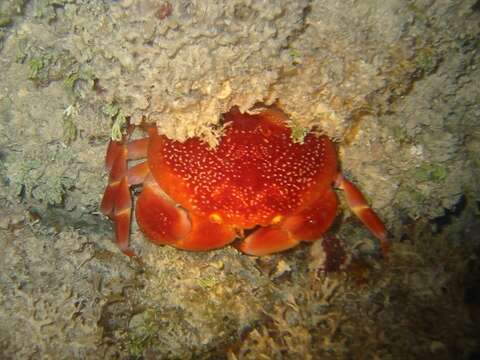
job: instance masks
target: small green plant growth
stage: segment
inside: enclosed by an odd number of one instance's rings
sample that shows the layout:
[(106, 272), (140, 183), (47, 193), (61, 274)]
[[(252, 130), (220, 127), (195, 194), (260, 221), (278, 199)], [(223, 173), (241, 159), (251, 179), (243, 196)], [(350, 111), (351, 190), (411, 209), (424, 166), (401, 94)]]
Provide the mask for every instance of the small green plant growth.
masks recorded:
[(419, 182), (423, 182), (432, 181), (436, 183), (443, 181), (447, 175), (447, 171), (445, 167), (437, 164), (433, 164), (425, 162), (419, 167), (414, 169), (413, 177)]
[(398, 203), (402, 203), (421, 204), (426, 200), (425, 196), (414, 186), (407, 185), (406, 187), (398, 192), (396, 196), (396, 199)]
[(168, 308), (164, 308), (160, 309), (157, 305), (153, 307), (149, 307), (142, 313), (134, 315), (130, 321), (127, 336), (127, 347), (132, 359), (143, 359), (146, 353), (155, 354), (155, 357), (160, 359), (177, 359), (192, 358), (187, 355), (192, 354), (192, 349), (184, 346), (185, 342), (184, 340), (189, 338), (193, 335), (190, 326), (185, 326), (185, 320), (186, 313), (180, 309)]
[(82, 95), (78, 85), (81, 82), (86, 84), (86, 88), (93, 89), (93, 76), (81, 66), (71, 54), (65, 50), (60, 51), (54, 48), (45, 48), (36, 46), (30, 43), (28, 39), (21, 39), (18, 44), (16, 59), (17, 63), (26, 63), (29, 69), (28, 78), (33, 81), (36, 85), (41, 87), (48, 86), (51, 82), (58, 81), (63, 81), (64, 86), (78, 95)]
[(64, 84), (68, 89), (73, 90), (76, 82), (80, 79), (80, 75), (76, 72), (72, 72), (66, 76), (64, 80)]
[(127, 122), (127, 118), (126, 117), (118, 105), (113, 103), (105, 106), (103, 110), (105, 114), (113, 120), (113, 123), (111, 133), (111, 139), (115, 141), (120, 141), (123, 136), (123, 130)]
[(301, 64), (301, 54), (297, 49), (291, 48), (289, 50), (289, 54), (292, 60), (292, 64), (294, 65)]
[(29, 79), (33, 80), (37, 78), (40, 72), (44, 67), (44, 61), (40, 58), (31, 58), (28, 63), (29, 67)]
[(47, 205), (58, 205), (62, 203), (65, 195), (75, 184), (77, 176), (76, 172), (72, 170), (72, 164), (74, 159), (73, 154), (58, 146), (39, 153), (24, 155), (19, 158), (11, 156), (6, 160), (6, 176), (16, 195), (23, 198), (33, 198)]
[(33, 49), (28, 47), (28, 44), (23, 58), (28, 58), (29, 72), (29, 77), (37, 86), (46, 86), (53, 81), (59, 81), (69, 77), (73, 73), (77, 73), (79, 65), (68, 52), (63, 51), (58, 53), (53, 49)]
[(50, 23), (54, 22), (57, 18), (57, 14), (56, 7), (63, 7), (67, 3), (73, 1), (50, 0), (39, 0), (36, 4), (34, 11), (34, 16), (38, 19), (43, 19)]
[(302, 126), (297, 122), (293, 120), (289, 120), (289, 125), (291, 128), (291, 137), (293, 142), (303, 144), (305, 138), (308, 134), (310, 130), (307, 128)]
[(407, 143), (411, 142), (411, 138), (408, 135), (407, 131), (404, 126), (396, 125), (392, 125), (389, 129), (395, 140), (401, 143)]
[(0, 27), (5, 27), (11, 24), (13, 20), (11, 17), (5, 15), (0, 13)]
[(425, 22), (428, 20), (425, 9), (414, 2), (411, 2), (411, 3), (407, 5), (407, 9), (411, 11), (415, 16), (417, 19), (423, 22)]
[(80, 66), (76, 66), (71, 69), (71, 71), (66, 73), (66, 75), (63, 80), (65, 87), (69, 90), (82, 96), (82, 87), (78, 84), (84, 84), (83, 89), (90, 90), (94, 88), (94, 76), (90, 72), (82, 70)]
[(20, 15), (23, 11), (24, 6), (27, 0), (11, 0), (9, 1), (4, 1), (0, 2), (0, 27), (5, 27), (11, 25), (16, 15)]
[(208, 277), (200, 279), (198, 282), (198, 283), (202, 288), (202, 289), (206, 290), (210, 289), (214, 287), (218, 284), (218, 279), (213, 276), (208, 276)]
[(27, 50), (28, 52), (28, 41), (26, 38), (22, 38), (18, 40), (17, 45), (15, 58), (15, 62), (18, 63), (25, 63), (26, 60), (28, 55)]
[(429, 47), (424, 47), (418, 51), (415, 61), (422, 71), (424, 75), (428, 75), (434, 73), (437, 68), (440, 61), (440, 57), (438, 53), (433, 48)]
[(76, 110), (75, 106), (71, 105), (65, 109), (63, 115), (63, 137), (65, 144), (69, 144), (76, 139), (77, 133), (77, 128), (74, 122), (74, 119), (77, 114), (77, 110)]
[(112, 118), (113, 118), (119, 114), (120, 110), (119, 106), (113, 103), (110, 104), (107, 104), (103, 109), (104, 114)]
[(129, 352), (133, 359), (141, 359), (143, 354), (144, 350), (150, 346), (152, 342), (156, 339), (156, 334), (160, 331), (159, 324), (156, 311), (153, 309), (148, 309), (143, 313), (136, 316), (138, 322), (131, 329), (128, 334)]

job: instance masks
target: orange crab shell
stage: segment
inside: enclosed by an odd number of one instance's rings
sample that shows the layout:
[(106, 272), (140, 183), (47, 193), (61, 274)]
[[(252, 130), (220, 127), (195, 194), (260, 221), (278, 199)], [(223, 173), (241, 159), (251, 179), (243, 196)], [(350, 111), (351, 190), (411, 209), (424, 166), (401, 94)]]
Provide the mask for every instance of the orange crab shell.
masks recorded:
[(336, 174), (336, 153), (333, 145), (327, 137), (307, 136), (303, 144), (292, 143), (290, 131), (280, 120), (284, 117), (283, 113), (273, 110), (257, 115), (244, 116), (236, 108), (224, 117), (228, 125), (225, 134), (217, 148), (213, 151), (197, 138), (190, 139), (183, 143), (170, 141), (163, 136), (155, 134), (151, 137), (148, 152), (148, 163), (153, 176), (160, 186), (173, 200), (192, 213), (239, 228), (247, 229), (258, 225), (265, 226), (310, 205), (314, 200), (330, 189)]
[[(224, 115), (225, 132), (217, 148), (211, 149), (198, 138), (192, 138), (182, 143), (170, 140), (164, 136), (158, 134), (155, 127), (149, 128), (149, 138), (127, 144), (123, 142), (114, 144), (107, 154), (107, 167), (111, 168), (110, 180), (102, 202), (102, 211), (116, 220), (117, 241), (125, 252), (128, 247), (128, 226), (131, 203), (127, 200), (128, 186), (143, 182), (143, 189), (137, 202), (136, 217), (141, 230), (155, 243), (166, 244), (189, 250), (206, 250), (221, 247), (242, 236), (245, 229), (260, 227), (240, 243), (239, 249), (247, 253), (261, 255), (288, 249), (302, 241), (310, 241), (319, 238), (333, 223), (337, 210), (337, 197), (332, 188), (334, 182), (345, 191), (351, 208), (382, 242), (385, 238), (385, 228), (356, 187), (338, 173), (335, 147), (328, 137), (310, 134), (305, 137), (303, 143), (294, 143), (291, 138), (291, 130), (286, 126), (287, 116), (276, 107), (257, 109), (255, 114), (242, 114), (236, 107)], [(146, 155), (148, 161), (130, 169), (126, 166), (127, 160)]]

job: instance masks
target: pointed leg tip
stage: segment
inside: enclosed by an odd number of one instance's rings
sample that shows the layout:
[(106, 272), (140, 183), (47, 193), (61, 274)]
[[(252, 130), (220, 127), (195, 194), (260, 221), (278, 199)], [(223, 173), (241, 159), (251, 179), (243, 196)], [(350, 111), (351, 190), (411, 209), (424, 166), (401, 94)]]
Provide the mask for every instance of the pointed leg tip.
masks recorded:
[(244, 237), (244, 239), (238, 239), (232, 243), (232, 246), (239, 251), (244, 254), (252, 256), (257, 256), (268, 255), (271, 253), (264, 253), (260, 254), (256, 252), (254, 248), (251, 246), (251, 242), (247, 241)]
[(126, 255), (131, 258), (133, 258), (137, 257), (137, 256), (134, 250), (130, 248), (124, 248), (126, 249), (121, 249), (122, 252)]
[(243, 240), (241, 241), (235, 241), (235, 242), (231, 244), (234, 248), (242, 253), (247, 254), (248, 254), (248, 249), (247, 249), (244, 241)]
[(257, 249), (253, 248), (250, 243), (247, 243), (244, 238), (243, 240), (233, 243), (232, 246), (240, 252), (245, 255), (257, 257), (270, 255), (276, 251), (264, 251), (266, 250), (259, 251), (259, 249)]
[(119, 247), (123, 254), (127, 256), (130, 259), (137, 263), (138, 265), (143, 267), (145, 265), (142, 259), (133, 249), (129, 247), (124, 247), (126, 248)]
[(380, 240), (380, 246), (382, 254), (382, 256), (384, 259), (388, 259), (391, 249), (391, 242), (385, 238), (384, 238)]

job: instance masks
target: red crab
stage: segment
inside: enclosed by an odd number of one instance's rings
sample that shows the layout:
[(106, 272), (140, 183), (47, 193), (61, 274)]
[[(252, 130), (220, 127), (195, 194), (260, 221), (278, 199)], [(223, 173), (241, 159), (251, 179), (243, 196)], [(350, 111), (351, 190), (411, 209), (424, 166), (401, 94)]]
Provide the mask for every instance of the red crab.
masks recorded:
[[(201, 251), (223, 247), (238, 238), (237, 248), (245, 253), (260, 256), (289, 249), (304, 241), (315, 241), (332, 225), (337, 213), (338, 200), (333, 187), (344, 190), (349, 207), (380, 241), (385, 256), (388, 250), (385, 227), (357, 188), (338, 171), (336, 148), (328, 137), (308, 134), (302, 144), (292, 142), (291, 129), (286, 126), (287, 116), (275, 106), (257, 109), (255, 114), (242, 113), (235, 107), (222, 116), (227, 128), (217, 147), (212, 149), (198, 138), (192, 138), (182, 143), (158, 134), (155, 125), (148, 128), (148, 138), (131, 141), (110, 141), (106, 157), (106, 167), (109, 172), (109, 182), (102, 200), (101, 211), (115, 221), (117, 244), (124, 253), (130, 256), (135, 255), (128, 245), (131, 219), (132, 201), (129, 187), (144, 184), (136, 204), (136, 217), (140, 228), (152, 242), (188, 250)], [(146, 157), (146, 161), (128, 168), (127, 161)]]

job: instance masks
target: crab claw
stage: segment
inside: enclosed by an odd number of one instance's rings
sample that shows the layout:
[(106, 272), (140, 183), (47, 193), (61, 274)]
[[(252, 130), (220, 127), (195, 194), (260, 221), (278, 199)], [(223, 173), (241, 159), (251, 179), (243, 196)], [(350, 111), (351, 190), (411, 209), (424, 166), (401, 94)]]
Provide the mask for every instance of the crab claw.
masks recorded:
[[(338, 203), (337, 195), (329, 188), (324, 194), (296, 213), (289, 216), (278, 223), (257, 230), (237, 245), (238, 249), (245, 253), (258, 256), (265, 255), (285, 250), (294, 247), (301, 241), (313, 241), (321, 237), (330, 227), (335, 219)], [(383, 256), (388, 257), (390, 243), (387, 238), (387, 232), (383, 223), (367, 202), (357, 187), (339, 173), (336, 179), (336, 186), (344, 191), (347, 202), (354, 213), (370, 231), (373, 235), (379, 239)]]
[(185, 211), (174, 204), (160, 188), (150, 175), (143, 184), (143, 189), (137, 200), (136, 211), (137, 222), (142, 230), (147, 236), (151, 240), (155, 243), (173, 245), (181, 238), (187, 235), (191, 228), (191, 224)]
[(299, 241), (294, 238), (291, 233), (278, 226), (270, 226), (266, 227), (260, 228), (243, 240), (236, 246), (238, 250), (250, 255), (261, 256), (283, 251), (289, 249), (298, 245)]
[(196, 251), (203, 251), (222, 247), (231, 242), (236, 237), (236, 233), (231, 226), (212, 221), (207, 217), (203, 217), (192, 215), (189, 216), (185, 210), (173, 202), (161, 189), (151, 175), (143, 182), (143, 189), (137, 201), (136, 212), (137, 222), (140, 228), (152, 242), (159, 244), (170, 245), (182, 249)]
[(324, 194), (313, 201), (306, 207), (294, 214), (283, 219), (276, 224), (261, 228), (257, 230), (238, 244), (237, 248), (243, 252), (251, 255), (260, 256), (286, 250), (295, 246), (301, 241), (313, 241), (319, 238), (332, 224), (336, 216), (338, 201), (336, 194), (331, 189), (327, 189)]

